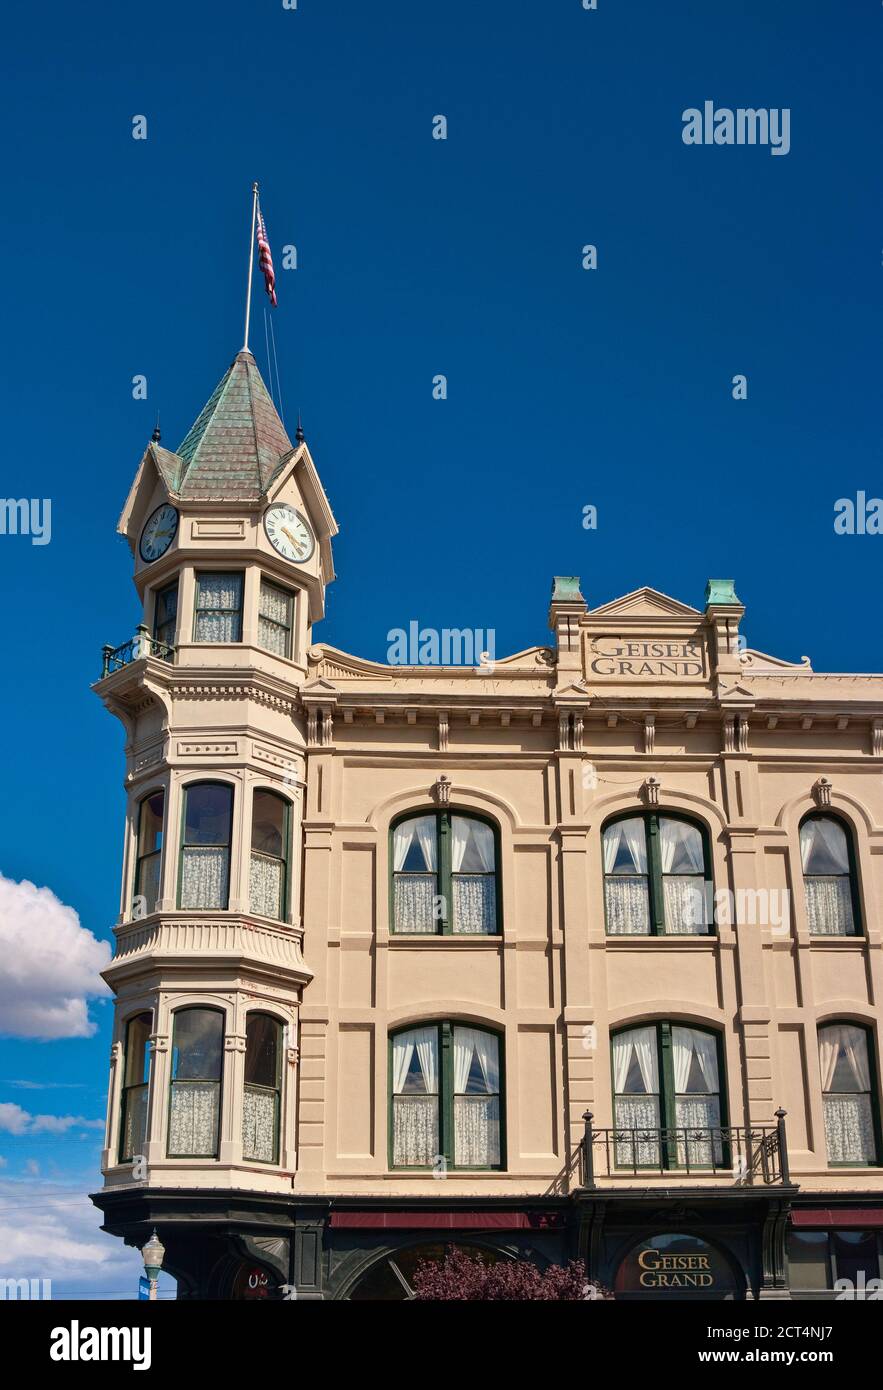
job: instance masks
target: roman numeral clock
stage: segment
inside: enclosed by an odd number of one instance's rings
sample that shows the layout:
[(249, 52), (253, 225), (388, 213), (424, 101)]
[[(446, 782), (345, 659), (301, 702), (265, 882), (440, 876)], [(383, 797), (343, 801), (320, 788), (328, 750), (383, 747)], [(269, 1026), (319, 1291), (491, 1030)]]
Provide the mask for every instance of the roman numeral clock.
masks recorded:
[(271, 544), (278, 553), (289, 561), (304, 563), (312, 557), (315, 547), (315, 539), (307, 522), (295, 508), (288, 504), (277, 504), (270, 507), (264, 515), (264, 525), (267, 536)]

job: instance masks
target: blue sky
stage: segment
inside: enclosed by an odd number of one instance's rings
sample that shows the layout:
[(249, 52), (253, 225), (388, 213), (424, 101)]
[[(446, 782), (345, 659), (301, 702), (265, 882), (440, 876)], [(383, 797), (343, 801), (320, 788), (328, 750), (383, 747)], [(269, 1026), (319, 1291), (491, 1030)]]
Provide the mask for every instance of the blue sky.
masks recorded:
[[(382, 660), (391, 627), (493, 627), (498, 655), (543, 641), (551, 575), (578, 573), (593, 605), (648, 583), (700, 607), (707, 576), (735, 576), (750, 645), (826, 670), (883, 670), (876, 605), (883, 537), (834, 535), (835, 500), (883, 493), (880, 460), (881, 282), (880, 105), (881, 5), (809, 1), (601, 0), (592, 12), (575, 0), (450, 0), (442, 6), (405, 0), (194, 1), (80, 8), (52, 1), (11, 11), (4, 24), (9, 70), (0, 90), (4, 156), (3, 495), (52, 499), (52, 542), (0, 536), (0, 576), (9, 626), (0, 697), (8, 736), (0, 830), (0, 874), (49, 889), (101, 941), (116, 918), (123, 823), (122, 731), (90, 692), (103, 642), (123, 642), (138, 619), (128, 549), (113, 528), (159, 409), (164, 443), (175, 448), (240, 345), (251, 181), (258, 177), (279, 279), (275, 327), (286, 419), (291, 433), (298, 409), (341, 529), (322, 640)], [(79, 1194), (96, 1186), (111, 1010), (79, 978), (69, 991), (82, 1005), (78, 1032), (39, 1042), (20, 1020), (0, 1045), (0, 1224), (34, 1257), (19, 1274), (55, 1273), (59, 1288), (133, 1289), (138, 1258), (95, 1232)], [(684, 145), (681, 112), (704, 104), (791, 109), (791, 150)], [(68, 1251), (27, 1227), (25, 1195), (45, 1213), (52, 1196)], [(252, 343), (264, 371), (263, 294), (258, 290)], [(281, 269), (284, 245), (297, 245), (298, 270)], [(598, 270), (581, 268), (586, 243), (598, 246)], [(734, 375), (748, 376), (748, 399), (732, 400)], [(147, 140), (132, 140), (133, 116), (147, 116)], [(132, 399), (134, 375), (147, 376), (147, 401)], [(582, 528), (585, 505), (598, 507), (598, 530)], [(447, 116), (448, 139), (431, 138), (436, 114)], [(432, 399), (435, 375), (447, 376), (448, 399)], [(18, 948), (37, 956), (38, 926)], [(59, 931), (71, 921), (41, 898)]]

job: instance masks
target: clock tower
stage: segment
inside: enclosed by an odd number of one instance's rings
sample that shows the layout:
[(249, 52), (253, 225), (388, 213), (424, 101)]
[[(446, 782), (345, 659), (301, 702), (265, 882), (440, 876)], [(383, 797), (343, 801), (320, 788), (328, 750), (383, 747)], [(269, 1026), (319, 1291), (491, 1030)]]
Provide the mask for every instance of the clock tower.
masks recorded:
[[(142, 616), (135, 636), (120, 647), (104, 647), (103, 675), (94, 689), (126, 730), (126, 822), (116, 952), (104, 976), (116, 995), (101, 1203), (107, 1229), (139, 1245), (170, 1204), (206, 1216), (206, 1193), (255, 1212), (289, 1191), (297, 1163), (298, 1028), (301, 998), (313, 974), (303, 948), (301, 870), (308, 734), (322, 728), (321, 692), (306, 690), (312, 627), (323, 615), (325, 587), (334, 577), (331, 543), (337, 527), (300, 426), (292, 444), (248, 349), (237, 355), (176, 451), (162, 447), (157, 431), (142, 459), (117, 528), (129, 540)], [(230, 1260), (268, 1257), (240, 1220), (235, 1240), (221, 1230), (200, 1244), (199, 1286), (226, 1276)], [(191, 1253), (169, 1236), (166, 1264), (185, 1298), (194, 1273)]]

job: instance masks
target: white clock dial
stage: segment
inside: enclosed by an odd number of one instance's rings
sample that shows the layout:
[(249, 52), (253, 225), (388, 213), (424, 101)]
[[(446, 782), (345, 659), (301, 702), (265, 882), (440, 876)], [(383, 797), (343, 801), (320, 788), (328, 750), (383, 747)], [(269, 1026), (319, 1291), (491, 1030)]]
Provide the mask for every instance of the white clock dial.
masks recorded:
[(265, 530), (269, 540), (276, 551), (288, 560), (302, 563), (310, 559), (315, 547), (315, 539), (308, 524), (296, 509), (287, 504), (277, 504), (268, 509), (264, 517)]
[(159, 558), (167, 551), (175, 536), (178, 525), (178, 512), (174, 507), (167, 503), (157, 508), (148, 519), (143, 529), (140, 541), (140, 555), (145, 562), (152, 562)]

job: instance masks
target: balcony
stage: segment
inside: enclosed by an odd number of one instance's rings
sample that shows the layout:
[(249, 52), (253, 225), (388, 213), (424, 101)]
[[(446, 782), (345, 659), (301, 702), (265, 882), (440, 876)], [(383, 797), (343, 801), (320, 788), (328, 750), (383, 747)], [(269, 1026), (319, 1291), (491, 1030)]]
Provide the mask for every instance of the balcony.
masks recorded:
[(106, 645), (102, 648), (102, 668), (101, 679), (140, 659), (153, 656), (170, 663), (174, 661), (175, 648), (151, 637), (146, 625), (138, 625), (133, 637), (116, 648)]
[(588, 1190), (598, 1189), (598, 1179), (665, 1177), (717, 1178), (743, 1188), (790, 1184), (784, 1110), (780, 1109), (771, 1125), (698, 1127), (684, 1126), (657, 1128), (638, 1127), (594, 1128), (590, 1111), (584, 1115), (585, 1130), (577, 1154), (580, 1186)]

